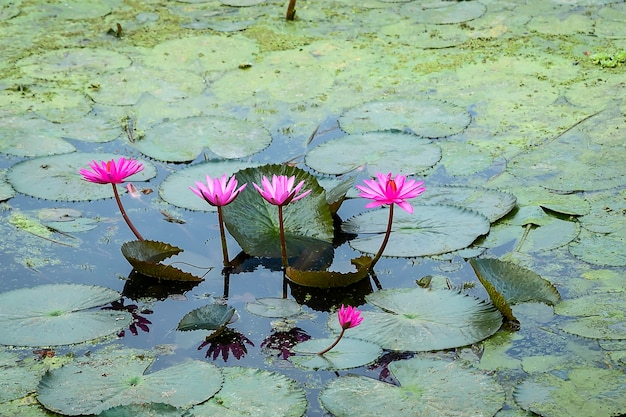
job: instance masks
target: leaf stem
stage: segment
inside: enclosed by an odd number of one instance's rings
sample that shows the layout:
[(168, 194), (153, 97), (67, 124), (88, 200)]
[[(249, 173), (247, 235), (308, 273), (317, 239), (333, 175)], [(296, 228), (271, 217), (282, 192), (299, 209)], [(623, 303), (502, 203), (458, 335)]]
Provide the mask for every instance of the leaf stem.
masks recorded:
[(144, 239), (132, 223), (125, 210), (123, 206), (117, 189), (116, 184), (112, 183), (114, 194), (117, 203), (123, 217), (127, 224), (138, 240), (143, 241)]
[(288, 6), (286, 14), (286, 20), (293, 21), (295, 18), (296, 9), (295, 11), (296, 0), (290, 0)]
[(389, 215), (387, 229), (381, 246), (373, 260), (370, 266), (371, 271), (382, 255), (389, 240), (391, 230), (393, 221), (394, 204), (390, 204)]
[(346, 329), (344, 328), (343, 327), (338, 337), (337, 338), (330, 346), (323, 350), (317, 353), (317, 355), (323, 355), (335, 347), (339, 342), (342, 338), (344, 334)]

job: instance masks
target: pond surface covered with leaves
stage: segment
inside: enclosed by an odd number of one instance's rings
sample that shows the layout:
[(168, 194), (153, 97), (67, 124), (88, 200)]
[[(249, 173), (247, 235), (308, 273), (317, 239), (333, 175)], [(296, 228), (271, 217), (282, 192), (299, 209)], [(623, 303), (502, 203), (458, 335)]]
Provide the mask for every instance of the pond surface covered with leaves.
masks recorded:
[[(15, 0), (0, 6), (0, 237), (2, 273), (0, 281), (0, 416), (100, 415), (105, 416), (531, 416), (612, 416), (626, 414), (626, 279), (625, 111), (626, 2), (605, 0), (475, 1), (299, 1), (294, 21), (285, 20), (287, 2), (252, 0), (141, 2), (118, 0), (45, 2)], [(380, 261), (368, 270), (387, 228), (389, 207), (367, 208), (354, 185), (388, 171), (424, 182), (426, 192), (409, 201), (415, 212), (395, 211), (389, 242)], [(86, 182), (78, 172), (93, 160), (106, 161), (122, 156), (139, 160), (145, 169), (128, 179), (138, 191), (118, 186), (126, 212), (148, 243), (137, 241), (122, 219), (111, 186)], [(312, 194), (284, 207), (290, 268), (282, 268), (276, 207), (265, 203), (251, 184), (273, 174), (295, 175)], [(195, 182), (230, 174), (249, 186), (223, 211), (232, 268), (224, 269), (217, 210), (190, 191)], [(342, 304), (358, 307), (364, 318), (326, 355), (315, 354), (334, 341), (341, 329), (335, 312)]]

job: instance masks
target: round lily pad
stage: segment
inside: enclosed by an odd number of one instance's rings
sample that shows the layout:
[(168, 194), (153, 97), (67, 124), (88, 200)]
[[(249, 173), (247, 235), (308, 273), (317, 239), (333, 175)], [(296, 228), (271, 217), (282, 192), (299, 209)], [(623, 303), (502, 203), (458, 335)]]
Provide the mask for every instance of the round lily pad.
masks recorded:
[(150, 352), (136, 349), (117, 349), (112, 351), (97, 353), (47, 373), (41, 380), (38, 391), (38, 400), (46, 409), (66, 415), (79, 415), (96, 414), (113, 407), (134, 404), (161, 403), (179, 407), (189, 407), (207, 400), (220, 390), (224, 379), (219, 368), (205, 361), (192, 360), (147, 374), (146, 370), (156, 358)]
[(295, 301), (291, 299), (277, 298), (259, 298), (252, 302), (246, 303), (246, 310), (251, 313), (262, 317), (281, 318), (291, 317), (301, 313), (301, 306)]
[(492, 378), (480, 371), (467, 367), (456, 362), (416, 358), (389, 363), (389, 369), (400, 385), (395, 385), (363, 376), (349, 375), (333, 379), (325, 385), (320, 395), (320, 401), (325, 409), (336, 416), (349, 417), (369, 416), (374, 417), (385, 417), (391, 414), (395, 417), (436, 416), (453, 416), (460, 417), (483, 416), (492, 416), (504, 405), (505, 395), (504, 389)]
[(0, 294), (0, 324), (3, 330), (0, 334), (0, 344), (19, 346), (50, 346), (74, 344), (84, 342), (113, 334), (127, 327), (132, 321), (132, 315), (125, 311), (94, 309), (119, 299), (121, 295), (115, 291), (104, 287), (68, 284), (54, 284), (16, 290)]
[(0, 125), (4, 126), (0, 131), (0, 152), (13, 155), (26, 157), (43, 156), (68, 153), (75, 151), (75, 147), (63, 139), (64, 135), (64, 130), (57, 124), (38, 118), (32, 117), (16, 116), (14, 117), (6, 117), (0, 120)]
[(416, 174), (434, 166), (441, 159), (441, 148), (427, 139), (405, 133), (386, 131), (388, 132), (372, 132), (345, 136), (324, 143), (307, 152), (305, 159), (306, 164), (317, 171), (329, 174), (338, 175), (353, 171), (362, 166), (366, 168), (368, 173), (373, 176), (378, 172), (400, 172), (406, 175)]
[[(394, 209), (393, 225), (389, 241), (383, 254), (385, 256), (407, 257), (428, 256), (437, 255), (465, 248), (472, 244), (477, 238), (489, 232), (490, 224), (487, 218), (477, 212), (453, 206), (435, 205), (414, 205), (414, 213), (410, 214), (398, 208)], [(389, 214), (388, 209), (381, 209), (363, 213), (349, 219), (342, 225), (343, 231), (349, 233), (358, 233), (358, 237), (350, 241), (350, 247), (365, 253), (376, 254), (381, 246), (387, 226)]]
[[(82, 168), (88, 168), (88, 163), (93, 160), (100, 161), (117, 160), (121, 155), (105, 153), (76, 153), (36, 158), (24, 161), (12, 166), (7, 173), (7, 179), (15, 190), (23, 194), (38, 198), (56, 201), (86, 201), (113, 197), (112, 187), (108, 184), (96, 184), (83, 180), (78, 171)], [(144, 170), (126, 179), (130, 181), (144, 181), (156, 176), (156, 168), (149, 162), (142, 160)], [(119, 187), (120, 192), (125, 192), (125, 187)]]
[(368, 341), (348, 338), (344, 336), (335, 347), (323, 355), (316, 354), (325, 349), (335, 342), (336, 338), (329, 338), (311, 339), (300, 343), (294, 346), (293, 350), (297, 355), (289, 358), (292, 362), (301, 367), (314, 370), (334, 370), (349, 369), (367, 365), (375, 361), (382, 353), (382, 349), (376, 344)]
[(471, 1), (452, 2), (446, 1), (431, 1), (427, 2), (413, 2), (403, 5), (400, 9), (400, 14), (420, 23), (437, 24), (439, 25), (459, 23), (469, 21), (477, 18), (483, 15), (487, 11), (486, 6), (479, 2)]
[(583, 230), (580, 234), (579, 239), (569, 245), (569, 252), (577, 258), (591, 264), (605, 266), (626, 266), (626, 236), (622, 236), (614, 234), (606, 234), (594, 233)]
[[(384, 349), (398, 351), (425, 351), (445, 349), (469, 345), (485, 339), (495, 333), (502, 325), (502, 317), (499, 311), (490, 303), (450, 290), (442, 290), (424, 289), (420, 287), (411, 289), (403, 288), (381, 290), (366, 296), (367, 302), (381, 309), (381, 311), (362, 311), (363, 321), (358, 327), (350, 329), (349, 338), (356, 338), (378, 344)], [(336, 331), (340, 328), (336, 318), (332, 316), (329, 320), (329, 326)]]
[(559, 327), (566, 331), (580, 336), (597, 339), (626, 339), (626, 322), (624, 318), (626, 315), (626, 303), (623, 292), (609, 292), (607, 293), (598, 293), (569, 300), (565, 300), (555, 306), (555, 312), (560, 315), (575, 317), (571, 320), (568, 320), (559, 324)]
[(222, 368), (224, 376), (224, 384), (220, 391), (213, 397), (204, 403), (191, 408), (194, 417), (210, 417), (214, 416), (227, 417), (243, 417), (247, 416), (264, 417), (282, 416), (287, 417), (300, 417), (305, 414), (307, 402), (304, 390), (299, 386), (297, 382), (281, 374), (253, 368), (233, 367)]
[(494, 222), (509, 213), (516, 205), (516, 196), (507, 192), (488, 189), (457, 186), (436, 186), (432, 187), (427, 187), (427, 191), (419, 197), (422, 204), (435, 205), (451, 205), (479, 212), (489, 219), (490, 222)]
[(78, 91), (57, 87), (31, 85), (25, 91), (18, 89), (6, 89), (0, 92), (0, 108), (10, 108), (12, 113), (21, 113), (23, 118), (32, 119), (32, 113), (33, 113), (51, 122), (62, 123), (75, 121), (81, 118), (91, 110), (93, 106), (93, 102), (83, 93)]
[(164, 122), (146, 131), (145, 136), (133, 144), (137, 149), (149, 157), (163, 161), (178, 162), (193, 161), (206, 147), (221, 158), (243, 158), (254, 154), (266, 148), (273, 141), (270, 133), (265, 129), (253, 123), (237, 119), (198, 116)]
[(439, 138), (462, 132), (469, 124), (471, 120), (470, 114), (464, 109), (453, 104), (431, 99), (412, 100), (405, 99), (401, 100), (395, 100), (371, 102), (347, 111), (339, 119), (340, 127), (348, 133), (359, 133), (382, 130), (396, 130), (409, 131), (420, 136), (430, 138)]

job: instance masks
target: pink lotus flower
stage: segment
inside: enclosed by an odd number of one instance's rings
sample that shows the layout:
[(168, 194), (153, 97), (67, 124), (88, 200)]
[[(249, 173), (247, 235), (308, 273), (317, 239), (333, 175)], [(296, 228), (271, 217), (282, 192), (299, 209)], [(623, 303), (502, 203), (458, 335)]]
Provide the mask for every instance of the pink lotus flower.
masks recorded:
[(375, 180), (364, 180), (366, 186), (356, 186), (361, 192), (358, 196), (373, 200), (373, 201), (367, 204), (365, 208), (371, 208), (383, 205), (389, 205), (396, 204), (409, 213), (413, 213), (413, 207), (405, 200), (416, 197), (426, 190), (422, 187), (423, 181), (418, 182), (412, 179), (407, 181), (407, 177), (399, 174), (393, 180), (391, 172), (386, 176), (381, 173), (377, 173), (378, 182)]
[(195, 183), (197, 188), (189, 187), (195, 194), (204, 199), (208, 203), (213, 206), (220, 207), (224, 206), (232, 202), (237, 196), (245, 188), (247, 184), (243, 184), (241, 187), (237, 188), (238, 182), (234, 174), (229, 180), (225, 174), (220, 178), (213, 179), (207, 175), (206, 178), (207, 184), (200, 182)]
[(344, 307), (343, 304), (338, 311), (338, 317), (339, 323), (343, 329), (352, 328), (358, 326), (362, 322), (363, 318), (359, 310), (351, 306)]
[(113, 159), (109, 161), (102, 161), (98, 162), (94, 160), (88, 164), (91, 169), (81, 169), (79, 172), (86, 181), (102, 184), (118, 184), (123, 182), (126, 178), (143, 170), (143, 165), (137, 161), (132, 159), (125, 159), (124, 157), (120, 157), (117, 162)]
[(253, 185), (264, 199), (271, 204), (279, 206), (284, 206), (293, 201), (296, 201), (308, 195), (312, 190), (308, 190), (297, 196), (304, 184), (304, 180), (297, 184), (294, 189), (293, 185), (295, 181), (295, 176), (288, 177), (285, 175), (273, 175), (271, 183), (267, 177), (263, 175), (262, 182), (263, 189), (253, 182)]

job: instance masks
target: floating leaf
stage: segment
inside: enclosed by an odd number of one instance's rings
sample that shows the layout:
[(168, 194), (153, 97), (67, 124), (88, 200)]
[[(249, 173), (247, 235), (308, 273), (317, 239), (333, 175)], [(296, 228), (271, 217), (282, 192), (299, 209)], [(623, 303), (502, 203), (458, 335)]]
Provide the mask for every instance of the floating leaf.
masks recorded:
[[(383, 290), (367, 295), (366, 300), (383, 311), (362, 311), (364, 319), (359, 326), (350, 330), (350, 337), (369, 341), (378, 344), (384, 349), (398, 351), (427, 351), (453, 348), (478, 342), (490, 336), (498, 330), (502, 323), (502, 317), (499, 311), (490, 303), (449, 290), (434, 290), (419, 288), (399, 288)], [(338, 329), (337, 320), (333, 317), (328, 321), (331, 328)]]
[[(113, 197), (113, 191), (111, 186), (107, 184), (96, 184), (84, 180), (79, 173), (80, 168), (88, 168), (88, 163), (93, 160), (100, 161), (116, 160), (120, 158), (119, 154), (99, 153), (79, 153), (75, 153), (30, 159), (13, 165), (7, 173), (7, 178), (16, 191), (29, 196), (56, 201), (86, 201)], [(130, 182), (143, 181), (156, 176), (156, 168), (148, 161), (141, 160), (144, 170), (128, 178)], [(119, 187), (120, 192), (125, 192), (125, 187)]]
[(508, 303), (513, 304), (528, 302), (541, 302), (551, 305), (556, 305), (561, 299), (558, 291), (551, 283), (532, 271), (508, 261), (503, 261), (498, 259), (476, 258), (472, 258), (470, 263), (476, 274), (482, 282), (486, 281), (493, 285), (496, 290), (505, 297)]
[(24, 397), (29, 393), (36, 391), (39, 379), (41, 378), (40, 372), (35, 372), (31, 366), (24, 366), (19, 356), (15, 353), (0, 349), (0, 368), (2, 371), (2, 378), (0, 381), (0, 403), (4, 403), (8, 401)]
[(400, 14), (420, 23), (436, 24), (440, 25), (458, 23), (474, 20), (483, 15), (487, 10), (486, 6), (479, 2), (456, 2), (452, 3), (445, 1), (436, 1), (434, 2), (413, 2), (403, 5), (400, 9)]
[(189, 413), (178, 408), (162, 403), (148, 403), (146, 404), (134, 404), (126, 406), (120, 406), (109, 409), (99, 414), (98, 417), (192, 417)]
[(347, 272), (304, 270), (300, 270), (294, 267), (288, 267), (286, 271), (286, 276), (292, 281), (300, 285), (308, 287), (325, 288), (329, 288), (346, 287), (360, 281), (368, 276), (369, 270), (373, 258), (366, 256), (352, 259), (351, 263), (356, 266), (357, 272)]
[(367, 341), (349, 338), (344, 336), (334, 348), (323, 355), (316, 354), (323, 350), (335, 342), (336, 339), (324, 338), (307, 340), (294, 346), (293, 350), (297, 355), (289, 358), (292, 362), (301, 367), (314, 370), (336, 370), (349, 369), (367, 365), (375, 361), (382, 353), (382, 349), (378, 345)]
[(219, 368), (207, 362), (194, 360), (146, 374), (147, 369), (155, 359), (151, 352), (135, 349), (117, 349), (109, 352), (97, 353), (47, 373), (40, 382), (38, 393), (38, 400), (43, 406), (52, 411), (67, 415), (97, 414), (110, 408), (125, 405), (151, 403), (162, 403), (177, 407), (188, 407), (202, 402), (213, 396), (222, 386), (223, 378)]
[(75, 151), (75, 147), (63, 139), (64, 131), (59, 125), (46, 120), (36, 118), (31, 115), (28, 117), (7, 117), (0, 119), (0, 152), (12, 155), (28, 157), (39, 156), (45, 156), (57, 154), (63, 154)]
[(213, 178), (217, 178), (226, 175), (229, 177), (236, 172), (242, 169), (256, 166), (259, 164), (241, 161), (208, 161), (201, 163), (192, 165), (186, 168), (176, 171), (167, 177), (159, 186), (159, 196), (164, 200), (171, 204), (181, 207), (193, 210), (212, 211), (216, 211), (215, 207), (210, 205), (205, 201), (189, 190), (189, 186), (195, 186), (195, 182), (206, 182), (207, 175)]
[(299, 386), (297, 382), (281, 374), (253, 368), (233, 367), (222, 368), (224, 376), (224, 383), (222, 389), (213, 397), (204, 403), (194, 406), (191, 410), (194, 417), (243, 417), (247, 416), (264, 417), (301, 417), (306, 413), (307, 402), (304, 390)]
[(467, 209), (473, 210), (482, 214), (490, 220), (490, 222), (494, 222), (509, 213), (516, 205), (516, 196), (507, 192), (482, 188), (478, 188), (457, 186), (434, 186), (432, 187), (427, 187), (427, 191), (419, 197), (422, 204), (435, 205), (451, 205)]
[(399, 386), (362, 376), (352, 375), (343, 376), (330, 380), (323, 389), (320, 395), (320, 401), (325, 409), (336, 416), (349, 417), (369, 416), (374, 417), (389, 417), (391, 409), (393, 417), (442, 416), (469, 417), (474, 416), (492, 416), (504, 405), (505, 393), (501, 386), (483, 372), (463, 366), (457, 361), (451, 362), (440, 360), (414, 358), (390, 363), (388, 368), (398, 381)]
[(516, 402), (523, 408), (536, 414), (546, 417), (610, 417), (623, 414), (626, 407), (626, 396), (623, 395), (626, 390), (626, 375), (621, 369), (607, 369), (587, 367), (571, 369), (562, 377), (547, 373), (532, 375), (516, 388), (514, 394)]
[(573, 319), (558, 324), (558, 326), (567, 332), (581, 336), (596, 339), (626, 339), (626, 302), (623, 292), (610, 292), (606, 293), (598, 293), (569, 300), (565, 300), (556, 305), (555, 312), (560, 315), (575, 317)]
[(146, 131), (144, 136), (141, 140), (134, 143), (135, 147), (144, 154), (158, 160), (173, 162), (184, 162), (194, 160), (206, 147), (221, 158), (243, 158), (254, 154), (266, 148), (272, 141), (270, 133), (265, 129), (255, 124), (244, 120), (203, 116), (185, 118), (164, 122)]
[(392, 130), (409, 131), (416, 135), (428, 138), (439, 138), (462, 132), (469, 124), (471, 120), (469, 113), (462, 108), (452, 104), (432, 99), (404, 99), (402, 100), (390, 100), (371, 102), (347, 111), (339, 119), (340, 127), (348, 133), (362, 133), (374, 131)]
[(121, 295), (115, 291), (104, 287), (67, 284), (55, 284), (20, 289), (0, 294), (0, 326), (4, 329), (0, 333), (0, 344), (20, 346), (50, 346), (75, 344), (111, 335), (127, 327), (133, 321), (129, 312), (94, 309), (120, 299)]
[[(400, 210), (395, 210), (391, 235), (389, 242), (384, 252), (384, 256), (412, 257), (437, 255), (465, 248), (470, 245), (480, 236), (488, 233), (490, 225), (487, 218), (476, 212), (452, 206), (436, 206), (414, 205), (414, 213), (410, 214)], [(350, 246), (359, 251), (372, 254), (376, 254), (381, 245), (388, 222), (388, 209), (370, 211), (356, 216), (346, 221), (342, 226), (343, 232), (358, 233), (359, 237), (350, 241)]]
[(223, 208), (225, 224), (231, 234), (247, 254), (255, 256), (280, 257), (280, 249), (278, 211), (277, 207), (266, 202), (251, 185), (252, 183), (261, 184), (262, 176), (282, 175), (295, 176), (295, 185), (302, 180), (306, 181), (301, 191), (312, 190), (308, 196), (284, 207), (283, 211), (285, 236), (288, 256), (299, 255), (303, 250), (322, 253), (325, 245), (329, 244), (333, 236), (333, 222), (324, 190), (313, 176), (298, 168), (285, 165), (267, 165), (257, 168), (248, 168), (235, 174), (240, 184), (249, 183), (248, 187), (231, 203)]
[[(441, 149), (428, 139), (405, 133), (397, 132), (370, 132), (368, 133), (350, 135), (331, 140), (320, 145), (307, 152), (305, 159), (306, 164), (317, 171), (329, 174), (338, 175), (353, 171), (365, 164), (368, 173), (373, 176), (378, 172), (401, 172), (405, 175), (416, 174), (434, 166), (441, 159)], [(398, 158), (398, 149), (402, 149), (402, 158)]]
[(348, 177), (335, 186), (331, 189), (327, 189), (326, 194), (327, 199), (331, 213), (335, 214), (339, 209), (341, 205), (346, 197), (347, 193), (353, 188), (355, 181), (355, 177)]
[(235, 309), (227, 305), (221, 304), (208, 304), (208, 305), (195, 309), (185, 315), (178, 324), (177, 330), (183, 331), (200, 330), (216, 330), (221, 328), (228, 324), (235, 313)]
[(144, 240), (142, 241), (135, 241), (125, 242), (121, 248), (122, 253), (135, 270), (146, 276), (161, 279), (181, 281), (202, 281), (203, 279), (181, 270), (170, 265), (159, 263), (163, 260), (178, 254), (184, 250), (163, 242)]
[(605, 266), (612, 266), (617, 267), (622, 266), (626, 266), (626, 234), (622, 232), (623, 236), (613, 234), (594, 233), (582, 230), (579, 239), (569, 245), (569, 252), (577, 258), (591, 264)]
[(258, 298), (253, 302), (246, 303), (246, 310), (251, 313), (262, 317), (277, 318), (282, 318), (291, 317), (300, 313), (301, 313), (301, 306), (293, 300), (280, 298)]

